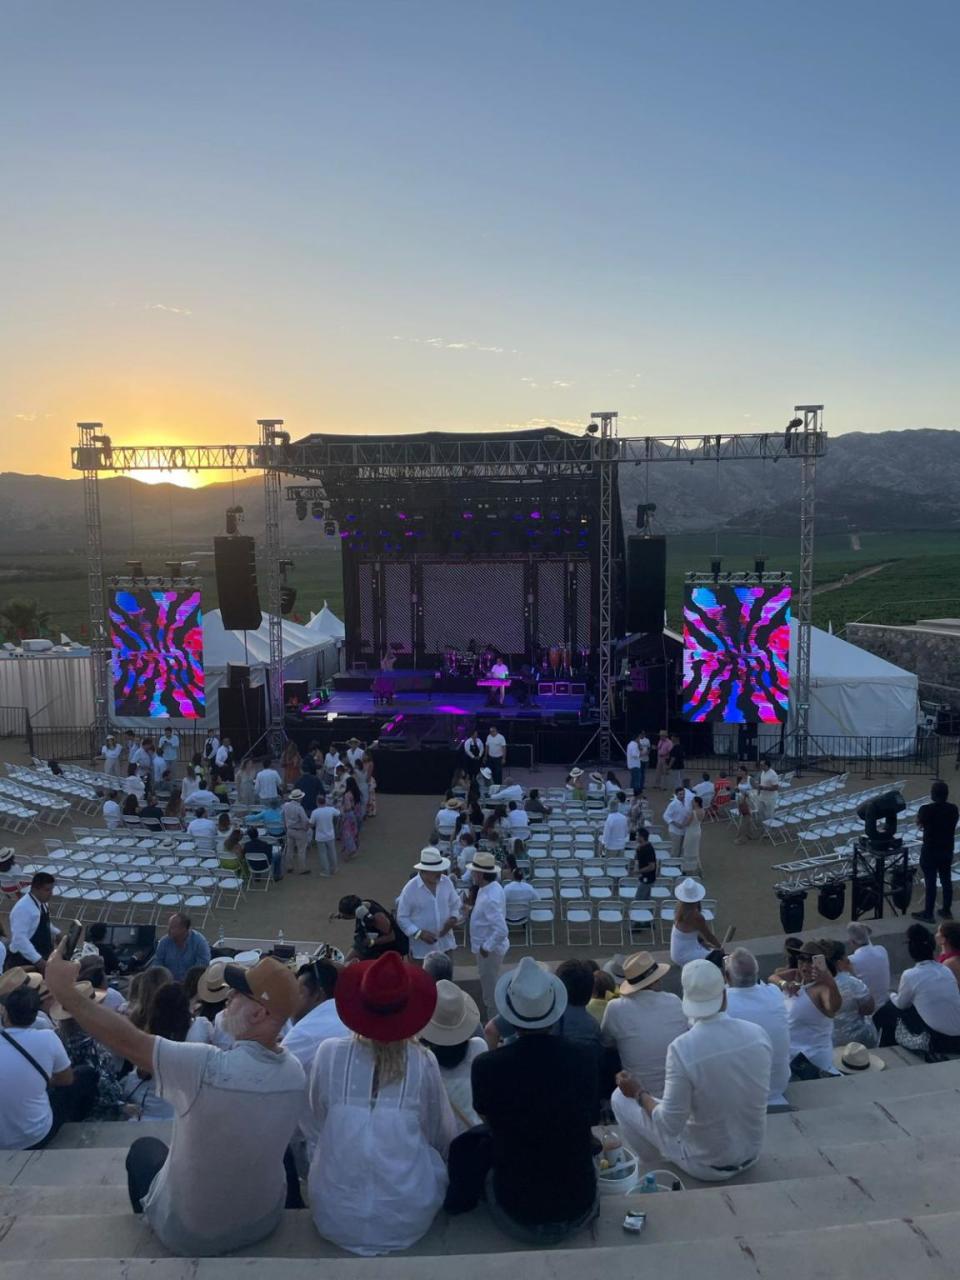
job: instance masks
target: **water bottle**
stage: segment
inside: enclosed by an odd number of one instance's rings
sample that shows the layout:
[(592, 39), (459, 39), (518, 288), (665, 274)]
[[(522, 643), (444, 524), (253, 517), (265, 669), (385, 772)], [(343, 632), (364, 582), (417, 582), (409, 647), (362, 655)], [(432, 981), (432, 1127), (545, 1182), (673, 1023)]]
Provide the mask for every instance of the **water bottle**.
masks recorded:
[(278, 931), (276, 943), (277, 947), (282, 948), (284, 944), (284, 933), (281, 927)]
[(641, 1193), (656, 1193), (658, 1189), (656, 1173), (652, 1171), (645, 1174), (640, 1189)]
[(225, 944), (225, 933), (223, 924), (221, 922), (218, 929), (217, 944), (218, 948), (223, 948)]

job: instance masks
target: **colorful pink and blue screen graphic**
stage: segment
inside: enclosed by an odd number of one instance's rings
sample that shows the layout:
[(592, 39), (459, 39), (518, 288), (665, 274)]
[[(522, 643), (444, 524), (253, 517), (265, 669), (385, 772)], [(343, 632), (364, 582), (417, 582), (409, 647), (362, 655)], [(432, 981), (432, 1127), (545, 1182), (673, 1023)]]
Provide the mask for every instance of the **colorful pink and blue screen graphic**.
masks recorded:
[(116, 590), (110, 610), (112, 657), (111, 665), (115, 714), (119, 717), (198, 719), (205, 715), (201, 597), (199, 590)]
[(712, 584), (686, 587), (684, 611), (683, 713), (686, 719), (696, 722), (713, 721), (735, 724), (786, 722), (789, 709), (789, 659), (791, 586), (780, 584), (752, 585)]

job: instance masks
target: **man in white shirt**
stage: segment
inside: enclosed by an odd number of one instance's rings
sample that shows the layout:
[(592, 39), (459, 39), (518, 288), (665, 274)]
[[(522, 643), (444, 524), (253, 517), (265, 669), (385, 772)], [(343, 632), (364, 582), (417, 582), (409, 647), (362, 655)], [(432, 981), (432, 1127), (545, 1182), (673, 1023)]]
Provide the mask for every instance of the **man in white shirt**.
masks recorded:
[(211, 731), (207, 735), (205, 739), (202, 751), (203, 759), (208, 762), (213, 762), (218, 748), (220, 744), (219, 737), (215, 732)]
[(492, 1018), (496, 1012), (495, 991), (503, 959), (509, 947), (504, 890), (498, 880), (496, 860), (490, 852), (477, 851), (467, 869), (479, 887), (470, 915), (470, 941), (477, 965), (486, 1018)]
[(684, 799), (685, 789), (682, 785), (675, 788), (674, 797), (664, 810), (663, 819), (667, 825), (671, 840), (672, 857), (681, 857), (683, 841), (689, 821), (690, 813)]
[(606, 817), (601, 838), (602, 851), (606, 854), (618, 854), (623, 852), (626, 846), (628, 837), (628, 816), (622, 807), (626, 802), (625, 794), (621, 791), (617, 793), (613, 806)]
[(708, 772), (703, 772), (701, 779), (693, 788), (693, 794), (701, 799), (703, 803), (704, 810), (708, 810), (712, 804), (714, 799), (716, 790), (715, 785), (711, 780)]
[(725, 958), (724, 967), (727, 984), (727, 1011), (730, 1016), (754, 1023), (765, 1031), (771, 1043), (772, 1057), (770, 1088), (768, 1106), (786, 1105), (785, 1090), (790, 1079), (790, 1031), (783, 995), (776, 986), (760, 981), (756, 958), (746, 948), (736, 948)]
[(103, 769), (104, 775), (119, 777), (121, 773), (121, 759), (123, 752), (123, 746), (116, 741), (115, 735), (108, 734), (100, 751), (104, 762)]
[(872, 943), (872, 932), (868, 926), (860, 922), (851, 922), (847, 927), (851, 965), (856, 975), (866, 984), (874, 1001), (877, 1010), (888, 1000), (891, 987), (891, 974), (889, 954), (884, 946)]
[(279, 774), (272, 766), (272, 761), (266, 760), (262, 769), (257, 774), (254, 781), (254, 792), (256, 799), (262, 803), (279, 796), (281, 789), (281, 779)]
[(341, 1021), (337, 1013), (334, 995), (339, 971), (337, 965), (326, 959), (310, 959), (297, 969), (299, 1000), (292, 1026), (281, 1039), (281, 1044), (299, 1060), (308, 1075), (317, 1048), (325, 1039), (347, 1037), (352, 1033)]
[(179, 736), (168, 726), (164, 730), (159, 740), (158, 749), (168, 765), (173, 765), (178, 760), (180, 743)]
[(135, 748), (130, 757), (130, 763), (136, 766), (138, 774), (144, 779), (152, 774), (152, 751), (147, 739), (145, 740)]
[(874, 1021), (881, 1033), (880, 1045), (885, 1047), (895, 1042), (896, 1025), (899, 1020), (912, 1035), (929, 1034), (928, 1048), (931, 1052), (960, 1053), (960, 989), (952, 972), (935, 959), (936, 946), (933, 934), (921, 924), (909, 926), (906, 937), (908, 954), (915, 964), (902, 972), (898, 989), (875, 1014)]
[(306, 865), (306, 854), (311, 832), (311, 825), (301, 803), (306, 793), (297, 788), (292, 791), (282, 807), (285, 832), (285, 871), (289, 871), (294, 865), (299, 875), (311, 874)]
[(689, 961), (682, 971), (683, 1011), (692, 1023), (690, 1030), (673, 1041), (667, 1052), (665, 1089), (661, 1098), (652, 1095), (646, 1084), (621, 1071), (611, 1101), (623, 1138), (634, 1150), (641, 1142), (700, 1181), (723, 1181), (751, 1167), (759, 1157), (764, 1140), (773, 1051), (766, 1032), (757, 1025), (728, 1016), (723, 973), (707, 959)]
[(451, 797), (443, 803), (435, 816), (434, 825), (439, 838), (443, 840), (451, 839), (455, 830), (458, 816), (462, 806), (461, 801)]
[(341, 765), (340, 754), (332, 743), (328, 748), (323, 760), (323, 779), (326, 787), (328, 787), (333, 783), (337, 770)]
[(604, 1045), (616, 1047), (624, 1070), (633, 1077), (645, 1081), (650, 1089), (662, 1092), (664, 1086), (666, 1053), (670, 1044), (690, 1028), (677, 996), (660, 990), (661, 979), (670, 971), (670, 964), (656, 962), (648, 952), (641, 952), (630, 956), (623, 964), (623, 978), (619, 987), (620, 998), (607, 1002), (600, 1027)]
[(228, 776), (232, 776), (233, 768), (233, 749), (229, 737), (225, 735), (221, 741), (214, 755), (214, 762), (219, 772)]
[(357, 767), (362, 764), (364, 753), (364, 746), (357, 738), (352, 738), (348, 740), (346, 756), (347, 762), (353, 767)]
[(101, 809), (107, 830), (114, 830), (122, 827), (122, 810), (117, 798), (117, 792), (111, 790)]
[(210, 850), (214, 848), (216, 843), (217, 827), (214, 820), (206, 816), (206, 811), (202, 806), (196, 809), (196, 815), (189, 823), (187, 827), (187, 834), (195, 840), (200, 848)]
[(641, 731), (628, 741), (626, 749), (626, 766), (630, 773), (631, 786), (634, 797), (639, 797), (644, 790), (646, 764), (649, 752), (649, 739), (646, 740), (646, 755), (643, 749), (642, 744), (644, 736)]
[(758, 782), (759, 795), (758, 799), (759, 819), (761, 823), (774, 816), (779, 798), (779, 776), (772, 766), (769, 758), (763, 757), (760, 762), (760, 772)]
[(339, 818), (339, 811), (330, 803), (325, 794), (322, 794), (321, 799), (310, 815), (310, 822), (317, 848), (321, 876), (328, 877), (333, 875), (337, 869), (336, 836), (336, 824)]
[(8, 967), (17, 966), (34, 967), (43, 972), (46, 959), (52, 951), (60, 931), (51, 923), (48, 905), (55, 888), (55, 877), (47, 872), (37, 872), (33, 876), (28, 893), (24, 894), (14, 905), (9, 916), (10, 939), (6, 963)]
[(446, 951), (455, 949), (457, 944), (453, 931), (462, 914), (461, 899), (447, 873), (451, 862), (432, 845), (421, 850), (420, 858), (413, 868), (418, 874), (409, 880), (401, 892), (397, 902), (396, 918), (400, 927), (410, 940), (410, 954), (413, 959), (421, 960), (431, 951)]
[(151, 776), (152, 786), (154, 791), (163, 784), (169, 773), (169, 765), (162, 753), (158, 750), (151, 753)]
[[(227, 964), (223, 978), (232, 989), (223, 1024), (237, 1042), (228, 1052), (210, 1045), (174, 1042), (144, 1033), (125, 1018), (75, 993), (76, 965), (53, 956), (47, 970), (48, 986), (61, 1005), (91, 1036), (153, 1078), (156, 1094), (173, 1105), (174, 1117), (170, 1148), (155, 1138), (135, 1140), (125, 1159), (133, 1212), (142, 1212), (165, 1248), (181, 1257), (212, 1256), (255, 1244), (277, 1229), (286, 1204), (285, 1152), (305, 1107), (305, 1077), (299, 1061), (277, 1043), (283, 1025), (297, 1010), (299, 998), (295, 975), (269, 956), (250, 968)], [(223, 1179), (227, 1168), (243, 1169), (243, 1177)]]
[(138, 775), (135, 765), (131, 764), (129, 768), (128, 776), (123, 780), (122, 788), (125, 793), (132, 794), (137, 798), (138, 804), (142, 805), (144, 800), (146, 789), (143, 779)]
[(508, 925), (524, 923), (529, 917), (531, 907), (540, 901), (536, 888), (523, 878), (523, 873), (518, 870), (503, 886), (505, 902), (505, 914)]
[(220, 802), (217, 796), (205, 786), (198, 786), (184, 803), (184, 807), (196, 811), (203, 809), (210, 811), (218, 807)]
[[(10, 970), (0, 981), (4, 1011), (4, 1034), (10, 1042), (0, 1035), (0, 1079), (4, 1083), (0, 1093), (0, 1150), (27, 1150), (50, 1140), (67, 1117), (63, 1103), (69, 1102), (64, 1090), (74, 1083), (74, 1074), (66, 1051), (56, 1031), (40, 1028), (35, 1024), (40, 1004), (39, 993), (28, 984), (23, 969)], [(26, 1051), (38, 1065), (32, 1065), (19, 1050)], [(52, 1087), (48, 1091), (47, 1084), (38, 1067), (46, 1073)]]
[(489, 797), (490, 801), (498, 805), (508, 804), (513, 801), (519, 804), (523, 799), (523, 787), (519, 784), (509, 783), (505, 785), (499, 786), (494, 785), (490, 788)]
[(506, 753), (506, 741), (496, 725), (491, 725), (485, 743), (485, 755), (488, 766), (492, 774), (492, 781), (499, 786), (503, 780), (503, 769)]
[[(497, 680), (507, 680), (509, 677), (509, 669), (507, 665), (502, 659), (498, 659), (493, 665), (490, 670), (490, 677)], [(504, 703), (507, 686), (502, 684), (499, 688), (493, 691), (501, 705)]]
[[(526, 811), (520, 808), (517, 799), (511, 799), (508, 804), (508, 810), (506, 818), (507, 827), (511, 840), (526, 840), (530, 834), (529, 820)], [(498, 793), (498, 803), (500, 798)]]

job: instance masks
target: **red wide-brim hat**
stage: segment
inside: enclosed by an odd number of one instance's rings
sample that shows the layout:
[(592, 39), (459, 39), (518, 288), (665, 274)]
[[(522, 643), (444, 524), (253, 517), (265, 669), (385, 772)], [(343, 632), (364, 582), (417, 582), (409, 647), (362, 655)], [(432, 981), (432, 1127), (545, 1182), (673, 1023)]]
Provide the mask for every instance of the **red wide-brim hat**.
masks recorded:
[(336, 982), (335, 999), (337, 1012), (344, 1025), (361, 1036), (381, 1042), (393, 1042), (409, 1038), (424, 1028), (433, 1015), (438, 1000), (435, 980), (417, 967), (403, 960), (397, 952), (390, 951), (374, 960), (356, 962), (343, 969)]

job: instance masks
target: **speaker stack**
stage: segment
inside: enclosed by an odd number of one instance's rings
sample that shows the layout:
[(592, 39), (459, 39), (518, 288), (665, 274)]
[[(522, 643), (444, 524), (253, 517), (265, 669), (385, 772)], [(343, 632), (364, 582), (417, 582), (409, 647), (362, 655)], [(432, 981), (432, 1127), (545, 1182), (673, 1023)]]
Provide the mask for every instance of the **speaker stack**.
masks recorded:
[(258, 590), (255, 557), (255, 540), (244, 535), (214, 537), (215, 570), (218, 598), (223, 626), (228, 630), (257, 630), (261, 626), (262, 618)]
[(628, 633), (641, 632), (649, 634), (659, 634), (663, 632), (665, 607), (666, 541), (664, 537), (632, 535), (627, 538), (626, 559), (626, 590), (625, 609), (626, 629)]

